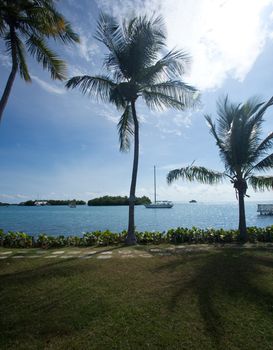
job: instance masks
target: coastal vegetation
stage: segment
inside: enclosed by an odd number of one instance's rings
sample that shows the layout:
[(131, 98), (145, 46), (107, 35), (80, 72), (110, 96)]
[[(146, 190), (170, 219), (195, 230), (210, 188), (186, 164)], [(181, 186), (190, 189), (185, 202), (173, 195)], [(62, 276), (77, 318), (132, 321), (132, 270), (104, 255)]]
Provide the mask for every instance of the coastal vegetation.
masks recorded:
[[(62, 254), (53, 255), (61, 250), (42, 251), (38, 249), (29, 249), (24, 254), (10, 249), (12, 257), (0, 260), (0, 304), (1, 326), (0, 349), (26, 349), (30, 350), (43, 349), (137, 349), (148, 348), (152, 350), (165, 349), (217, 350), (222, 349), (271, 350), (273, 341), (272, 314), (273, 267), (272, 247), (235, 248), (210, 246), (211, 249), (184, 249), (178, 246), (174, 251), (167, 246), (159, 250), (148, 245), (127, 248), (119, 246), (95, 248), (64, 248), (62, 252), (71, 258), (65, 260)], [(72, 257), (74, 252), (90, 254), (88, 258)], [(111, 257), (110, 259), (99, 259), (99, 255)], [(5, 253), (6, 249), (0, 248), (0, 254)]]
[[(129, 205), (129, 198), (126, 196), (102, 196), (104, 197), (100, 197), (92, 199), (88, 201), (88, 206), (106, 206), (125, 205)], [(141, 196), (143, 197), (136, 197), (135, 200), (135, 205), (139, 205), (150, 204), (151, 200), (146, 196)]]
[[(50, 205), (54, 206), (55, 205), (68, 205), (72, 202), (71, 200), (55, 200), (49, 199), (51, 200), (30, 200), (23, 202), (22, 202), (18, 205), (23, 206), (35, 206), (40, 202), (45, 203), (42, 205)], [(86, 205), (86, 202), (82, 200), (73, 200), (73, 201), (76, 205)]]
[(265, 112), (273, 103), (273, 97), (266, 103), (261, 102), (256, 98), (252, 98), (244, 103), (235, 104), (229, 101), (228, 97), (218, 102), (217, 109), (218, 117), (215, 124), (209, 115), (205, 116), (207, 123), (219, 149), (220, 157), (224, 164), (225, 168), (225, 172), (219, 172), (200, 166), (191, 165), (187, 167), (173, 170), (169, 172), (167, 178), (168, 184), (179, 178), (189, 181), (197, 181), (207, 184), (216, 184), (221, 182), (226, 178), (229, 180), (235, 189), (237, 198), (239, 203), (239, 239), (242, 241), (248, 241), (248, 232), (246, 224), (244, 197), (247, 196), (248, 184), (255, 190), (273, 190), (273, 176), (267, 174), (260, 177), (257, 173), (263, 171), (265, 173), (273, 167), (273, 154), (272, 152), (273, 132), (270, 132), (267, 137), (261, 140), (263, 117)]
[(141, 98), (150, 109), (161, 110), (165, 108), (173, 108), (179, 110), (183, 110), (194, 105), (197, 99), (197, 90), (180, 79), (185, 72), (190, 60), (188, 55), (184, 51), (172, 50), (167, 52), (166, 41), (166, 34), (162, 18), (141, 16), (122, 21), (122, 25), (117, 19), (103, 13), (99, 19), (95, 38), (104, 45), (109, 52), (105, 55), (103, 66), (106, 70), (106, 74), (93, 76), (85, 75), (72, 77), (66, 84), (67, 89), (79, 88), (82, 93), (94, 96), (104, 102), (111, 102), (122, 114), (118, 123), (119, 138), (121, 151), (129, 151), (131, 138), (134, 142), (133, 166), (129, 199), (129, 212), (127, 244), (136, 244), (134, 212), (139, 154), (139, 120), (136, 110), (136, 102)]
[[(126, 243), (127, 231), (119, 233), (113, 232), (109, 230), (88, 232), (84, 233), (83, 236), (66, 236), (62, 235), (56, 236), (49, 236), (44, 234), (36, 235), (32, 235), (22, 232), (15, 232), (11, 231), (7, 232), (0, 230), (0, 246), (8, 248), (28, 248), (35, 247), (47, 249), (74, 246), (80, 247), (91, 246), (104, 246), (122, 244)], [(238, 230), (230, 230), (207, 228), (209, 229), (200, 229), (195, 227), (189, 228), (179, 227), (175, 229), (171, 229), (166, 232), (151, 232), (147, 231), (143, 232), (135, 232), (138, 244), (187, 244), (191, 245), (202, 244), (216, 244), (235, 243), (240, 241), (240, 234)], [(273, 243), (273, 226), (269, 226), (264, 228), (258, 227), (247, 227), (248, 240), (252, 243), (262, 242)]]
[(64, 80), (66, 77), (66, 65), (64, 61), (59, 58), (57, 54), (48, 47), (48, 40), (52, 40), (61, 42), (65, 44), (79, 42), (79, 37), (72, 29), (70, 24), (64, 16), (58, 12), (55, 6), (55, 1), (51, 0), (26, 0), (22, 1), (14, 0), (1, 0), (0, 5), (0, 37), (6, 48), (6, 53), (11, 57), (11, 71), (0, 101), (0, 124), (18, 70), (21, 78), (27, 82), (31, 82), (32, 77), (27, 64), (26, 57), (26, 52), (36, 60), (45, 69), (49, 71), (52, 79)]

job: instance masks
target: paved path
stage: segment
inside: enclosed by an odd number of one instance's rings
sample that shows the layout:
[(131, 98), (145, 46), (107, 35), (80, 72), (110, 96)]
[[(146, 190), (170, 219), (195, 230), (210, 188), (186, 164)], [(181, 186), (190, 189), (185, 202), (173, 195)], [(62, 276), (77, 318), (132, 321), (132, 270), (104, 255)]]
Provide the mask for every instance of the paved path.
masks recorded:
[[(150, 258), (158, 256), (174, 256), (198, 252), (204, 252), (216, 249), (235, 248), (247, 249), (250, 248), (257, 248), (256, 244), (245, 244), (244, 246), (236, 245), (230, 245), (228, 244), (216, 246), (203, 244), (203, 245), (185, 245), (178, 245), (174, 247), (146, 247), (146, 249), (139, 246), (131, 248), (131, 249), (119, 247), (115, 248), (110, 248), (104, 247), (90, 249), (86, 248), (81, 249), (71, 248), (64, 248), (64, 250), (58, 249), (54, 250), (32, 249), (34, 248), (26, 249), (0, 249), (0, 260), (13, 259), (34, 259), (38, 258), (49, 259), (73, 259), (77, 258), (82, 259), (97, 259), (106, 260), (114, 258), (128, 259), (133, 258)], [(266, 249), (273, 250), (273, 244), (266, 244)]]
[[(155, 256), (169, 256), (174, 255), (181, 254), (181, 252), (188, 252), (193, 250), (185, 246), (178, 246), (175, 248), (151, 248), (146, 250), (134, 249), (122, 249), (122, 248), (110, 250), (102, 250), (104, 249), (92, 250), (85, 249), (79, 250), (70, 249), (62, 250), (43, 250), (39, 249), (35, 250), (27, 250), (29, 249), (21, 250), (15, 249), (6, 251), (1, 249), (0, 254), (0, 260), (11, 259), (33, 259), (37, 258), (50, 259), (70, 259), (74, 258), (87, 259), (93, 258), (98, 259), (105, 260), (113, 258), (129, 259), (138, 257), (143, 258), (151, 258)], [(203, 248), (206, 250), (209, 248)]]

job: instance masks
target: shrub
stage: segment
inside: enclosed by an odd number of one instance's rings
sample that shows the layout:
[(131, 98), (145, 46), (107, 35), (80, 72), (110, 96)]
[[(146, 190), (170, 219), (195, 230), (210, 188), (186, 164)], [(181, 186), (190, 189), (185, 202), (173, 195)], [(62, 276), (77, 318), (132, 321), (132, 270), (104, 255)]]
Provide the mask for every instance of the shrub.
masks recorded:
[[(56, 236), (49, 236), (45, 234), (41, 234), (36, 238), (23, 232), (14, 232), (10, 231), (6, 233), (0, 229), (0, 246), (12, 248), (20, 248), (37, 247), (45, 249), (69, 246), (103, 246), (121, 244), (125, 242), (127, 231), (119, 233), (115, 233), (108, 230), (104, 231), (96, 231), (84, 233), (82, 237), (78, 236), (66, 236), (62, 235)], [(195, 227), (189, 228), (179, 227), (175, 229), (171, 229), (166, 232), (152, 232), (148, 231), (140, 232), (136, 232), (137, 240), (139, 244), (160, 244), (164, 243), (179, 244), (183, 243), (192, 244), (200, 244), (205, 243), (209, 244), (220, 243), (229, 243), (236, 242), (238, 237), (239, 232), (236, 230), (212, 229), (214, 228), (200, 229)], [(263, 228), (257, 227), (250, 227), (247, 229), (249, 237), (249, 242), (273, 242), (273, 226)]]
[(32, 247), (34, 242), (33, 237), (23, 232), (15, 232), (9, 231), (9, 232), (5, 234), (1, 234), (1, 240), (2, 244), (4, 247), (17, 248), (27, 248)]

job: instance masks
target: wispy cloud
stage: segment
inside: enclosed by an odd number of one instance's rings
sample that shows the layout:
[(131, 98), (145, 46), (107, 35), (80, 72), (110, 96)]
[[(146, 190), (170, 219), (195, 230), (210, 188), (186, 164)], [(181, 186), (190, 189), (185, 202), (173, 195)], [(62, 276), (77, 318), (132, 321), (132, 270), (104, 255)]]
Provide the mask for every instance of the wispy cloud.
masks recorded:
[(6, 54), (2, 54), (1, 52), (0, 57), (0, 59), (1, 65), (7, 68), (10, 68), (11, 66), (11, 61), (10, 57)]
[(51, 84), (50, 84), (46, 82), (38, 77), (34, 75), (31, 75), (31, 78), (42, 88), (46, 91), (53, 94), (65, 94), (66, 92), (66, 90), (64, 88), (56, 86), (57, 85)]
[(181, 162), (182, 163), (177, 163), (169, 164), (162, 166), (158, 167), (158, 169), (167, 170), (169, 171), (175, 169), (180, 168), (186, 166), (186, 164), (184, 164)]
[(4, 194), (0, 194), (0, 198), (8, 200), (11, 199), (27, 199), (28, 197), (24, 195), (20, 194), (6, 194), (2, 193)]
[(82, 33), (81, 34), (81, 41), (79, 45), (79, 49), (78, 52), (80, 56), (88, 62), (91, 62), (95, 55), (97, 55), (100, 51), (99, 47), (94, 40), (95, 39), (90, 38)]
[(120, 118), (120, 114), (117, 113), (119, 112), (115, 110), (114, 106), (110, 105), (102, 104), (100, 104), (96, 111), (98, 115), (103, 117), (109, 121), (115, 124), (117, 124)]
[(70, 64), (68, 67), (69, 73), (69, 77), (75, 76), (88, 75), (88, 73), (86, 69), (77, 65), (77, 66)]
[[(252, 68), (256, 60), (263, 50), (266, 40), (272, 37), (272, 21), (269, 16), (273, 5), (273, 0), (252, 0), (246, 1), (231, 0), (227, 1), (221, 0), (187, 0), (183, 1), (171, 0), (132, 0), (118, 0), (111, 2), (104, 0), (97, 0), (98, 6), (116, 16), (124, 17), (134, 13), (146, 13), (151, 14), (155, 12), (163, 14), (168, 32), (168, 47), (175, 47), (187, 50), (193, 56), (193, 62), (191, 72), (187, 80), (202, 90), (220, 87), (228, 77), (242, 82)], [(269, 15), (264, 14), (266, 9)]]
[(185, 113), (186, 112), (175, 113), (167, 111), (167, 112), (156, 114), (152, 114), (154, 119), (150, 122), (160, 131), (161, 135), (161, 139), (162, 138), (166, 137), (164, 135), (182, 136), (185, 130), (185, 128), (189, 128), (191, 126), (192, 120), (192, 114), (191, 112)]

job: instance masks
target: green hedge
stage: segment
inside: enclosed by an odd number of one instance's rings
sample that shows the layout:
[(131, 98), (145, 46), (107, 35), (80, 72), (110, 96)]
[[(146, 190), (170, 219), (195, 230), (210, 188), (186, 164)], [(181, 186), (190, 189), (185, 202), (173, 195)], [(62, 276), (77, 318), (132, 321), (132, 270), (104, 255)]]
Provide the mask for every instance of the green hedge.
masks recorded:
[[(97, 246), (104, 246), (124, 243), (127, 232), (118, 233), (114, 233), (108, 230), (104, 231), (97, 231), (84, 233), (82, 237), (76, 236), (48, 236), (42, 233), (37, 237), (32, 236), (22, 232), (14, 232), (10, 231), (6, 233), (0, 229), (0, 246), (11, 248), (25, 248), (34, 247), (47, 249), (50, 248), (67, 247), (72, 246), (76, 247)], [(179, 227), (175, 229), (171, 229), (166, 232), (136, 232), (137, 240), (139, 244), (159, 244), (166, 243), (177, 244), (186, 243), (190, 244), (215, 243), (229, 243), (236, 242), (238, 238), (238, 231), (234, 230), (214, 229), (210, 228), (204, 229), (199, 229), (195, 227), (189, 228), (183, 228)], [(273, 226), (263, 228), (257, 227), (248, 227), (249, 242), (273, 242)]]

